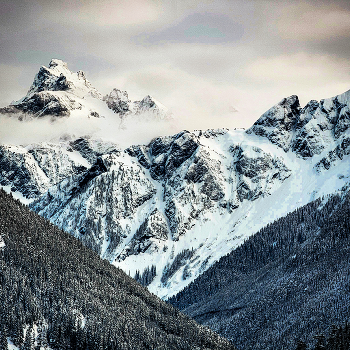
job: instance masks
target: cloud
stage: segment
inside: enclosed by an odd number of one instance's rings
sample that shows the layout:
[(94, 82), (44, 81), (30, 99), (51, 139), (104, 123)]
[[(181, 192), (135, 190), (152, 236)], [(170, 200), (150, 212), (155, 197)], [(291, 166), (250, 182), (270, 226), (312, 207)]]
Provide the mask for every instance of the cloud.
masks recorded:
[(276, 26), (279, 34), (285, 39), (289, 39), (295, 41), (324, 41), (332, 39), (339, 39), (343, 37), (350, 38), (350, 10), (345, 9), (333, 3), (325, 4), (319, 3), (315, 4), (298, 2), (289, 4), (278, 9), (278, 14), (276, 14), (277, 21)]
[(18, 86), (18, 81), (21, 81), (22, 76), (24, 72), (24, 68), (20, 66), (0, 63), (0, 87), (3, 87), (0, 94), (0, 106), (4, 106), (10, 102), (14, 100), (18, 100), (22, 96), (26, 94), (28, 87), (24, 87)]
[(91, 137), (116, 143), (119, 147), (123, 149), (135, 144), (147, 144), (154, 138), (160, 136), (171, 135), (181, 130), (176, 124), (176, 121), (164, 121), (150, 120), (147, 115), (140, 115), (136, 117), (132, 117), (124, 122), (122, 129), (119, 116), (112, 114), (105, 118), (79, 118), (69, 117), (57, 118), (48, 116), (38, 119), (29, 119), (21, 121), (15, 117), (11, 117), (4, 115), (0, 115), (0, 144), (25, 145), (43, 142), (57, 142), (60, 140), (72, 140), (81, 137)]
[(249, 101), (250, 97), (246, 92), (227, 83), (214, 82), (204, 77), (199, 77), (186, 71), (166, 65), (150, 67), (145, 68), (141, 71), (133, 72), (124, 75), (126, 78), (124, 87), (128, 86), (131, 91), (143, 91), (152, 86), (151, 94), (169, 108), (178, 122), (181, 128), (190, 130), (199, 129), (229, 127), (244, 127), (252, 125), (250, 120), (256, 117), (255, 108), (253, 107), (254, 112), (248, 107), (251, 101)]
[(185, 17), (179, 22), (172, 25), (160, 31), (140, 34), (133, 39), (138, 43), (145, 44), (180, 43), (209, 43), (213, 44), (220, 43), (235, 42), (242, 38), (244, 31), (242, 24), (233, 20), (225, 14), (209, 13), (192, 13)]
[(300, 52), (292, 55), (282, 55), (274, 57), (261, 57), (248, 64), (242, 73), (252, 84), (252, 93), (258, 95), (258, 101), (262, 108), (267, 109), (271, 106), (276, 103), (278, 99), (294, 94), (298, 95), (302, 105), (306, 104), (309, 100), (314, 99), (318, 100), (338, 95), (350, 89), (350, 77), (349, 60), (328, 55), (310, 54), (304, 52)]
[(349, 61), (339, 58), (335, 58), (328, 55), (308, 54), (304, 52), (300, 52), (292, 55), (284, 55), (272, 57), (262, 57), (257, 59), (245, 67), (244, 74), (250, 78), (268, 83), (274, 82), (278, 83), (301, 82), (304, 84), (314, 84), (316, 79), (316, 81), (349, 80), (350, 76), (349, 65)]

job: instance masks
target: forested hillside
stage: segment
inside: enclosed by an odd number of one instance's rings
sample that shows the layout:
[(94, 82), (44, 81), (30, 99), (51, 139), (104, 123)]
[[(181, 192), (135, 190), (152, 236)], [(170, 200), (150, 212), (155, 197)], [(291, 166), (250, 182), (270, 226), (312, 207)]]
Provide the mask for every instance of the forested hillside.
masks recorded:
[(316, 200), (267, 226), (249, 239), (241, 246), (221, 259), (181, 292), (168, 301), (173, 304), (202, 324), (208, 325), (222, 335), (230, 339), (235, 339), (236, 346), (240, 349), (295, 349), (298, 339), (315, 346), (315, 336), (321, 333), (326, 334), (330, 331), (332, 325), (342, 325), (350, 316), (350, 246), (349, 242), (350, 194), (348, 189), (344, 188), (342, 192), (322, 200)]
[(10, 338), (16, 345), (26, 350), (37, 348), (66, 349), (111, 349), (235, 349), (232, 345), (205, 327), (198, 325), (192, 320), (150, 293), (133, 279), (87, 248), (79, 241), (56, 227), (1, 190), (0, 191), (0, 335), (0, 349), (7, 348), (6, 337)]

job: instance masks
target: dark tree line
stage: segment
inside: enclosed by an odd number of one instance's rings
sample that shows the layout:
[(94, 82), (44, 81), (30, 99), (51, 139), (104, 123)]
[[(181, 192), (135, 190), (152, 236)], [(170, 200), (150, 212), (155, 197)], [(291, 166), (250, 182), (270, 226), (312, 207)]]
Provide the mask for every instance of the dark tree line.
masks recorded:
[(148, 292), (146, 288), (142, 286), (122, 271), (101, 258), (94, 252), (83, 246), (81, 242), (68, 234), (58, 229), (47, 220), (38, 215), (0, 189), (0, 238), (6, 243), (0, 249), (0, 349), (7, 349), (5, 338), (9, 337), (22, 350), (49, 348), (56, 350), (143, 349), (234, 349), (231, 344), (208, 329), (197, 324), (174, 308)]
[(295, 349), (296, 339), (303, 339), (312, 347), (316, 342), (313, 336), (318, 333), (324, 333), (334, 324), (340, 324), (350, 316), (350, 246), (349, 242), (350, 194), (347, 187), (341, 193), (311, 202), (265, 227), (245, 241), (242, 245), (220, 260), (206, 271), (181, 292), (168, 300), (172, 304), (201, 323), (209, 326), (220, 334), (235, 341), (235, 345), (240, 349)]

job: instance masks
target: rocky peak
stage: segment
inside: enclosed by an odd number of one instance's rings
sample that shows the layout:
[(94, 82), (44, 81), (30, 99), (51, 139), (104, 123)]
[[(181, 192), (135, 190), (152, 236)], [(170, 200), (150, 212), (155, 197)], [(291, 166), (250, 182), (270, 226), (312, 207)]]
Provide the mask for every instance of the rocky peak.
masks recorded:
[(51, 59), (50, 63), (49, 64), (49, 68), (61, 67), (65, 69), (68, 69), (68, 67), (67, 63), (59, 59)]
[(83, 97), (86, 95), (90, 95), (97, 98), (101, 98), (101, 94), (96, 90), (86, 78), (85, 73), (81, 71), (74, 73), (68, 69), (67, 63), (58, 59), (52, 59), (49, 64), (49, 67), (42, 66), (36, 76), (28, 92), (27, 97), (36, 93), (43, 91), (67, 91), (79, 97)]
[(277, 104), (271, 108), (260, 117), (254, 125), (254, 126), (275, 127), (281, 127), (287, 130), (291, 129), (293, 124), (300, 115), (300, 106), (298, 96), (294, 95), (283, 99)]
[[(340, 95), (319, 101), (311, 100), (305, 107), (300, 108), (298, 97), (294, 95), (282, 100), (262, 115), (258, 120), (247, 132), (249, 135), (253, 133), (259, 136), (265, 137), (273, 143), (287, 151), (291, 150), (299, 156), (304, 158), (311, 157), (316, 154), (321, 154), (324, 149), (339, 143), (343, 145), (343, 139), (347, 137), (345, 134), (350, 127), (350, 90)], [(340, 153), (346, 154), (349, 151), (342, 148)]]
[(109, 94), (103, 97), (103, 99), (106, 103), (109, 108), (119, 115), (122, 125), (124, 121), (130, 118), (142, 118), (142, 120), (166, 120), (172, 118), (166, 107), (162, 104), (149, 95), (145, 97), (140, 101), (132, 101), (130, 100), (127, 92), (114, 88)]
[(141, 101), (135, 101), (134, 104), (134, 109), (136, 114), (147, 114), (151, 113), (157, 119), (167, 119), (170, 117), (170, 113), (169, 113), (167, 108), (162, 104), (149, 95), (145, 96)]
[(102, 100), (102, 95), (91, 84), (86, 78), (85, 74), (82, 70), (74, 73), (68, 69), (67, 63), (58, 59), (52, 59), (48, 67), (42, 66), (37, 73), (31, 86), (26, 96), (6, 107), (0, 109), (0, 114), (13, 115), (17, 117), (21, 120), (42, 117), (47, 115), (57, 117), (70, 117), (71, 111), (75, 110), (88, 117), (99, 117), (99, 113), (86, 106), (84, 99), (89, 96)]
[(110, 93), (103, 98), (106, 102), (107, 106), (116, 113), (123, 115), (130, 111), (130, 107), (131, 101), (129, 100), (128, 95), (126, 91), (122, 91), (118, 89), (114, 88)]
[(248, 134), (253, 133), (257, 135), (266, 137), (273, 143), (287, 151), (289, 150), (292, 139), (292, 132), (298, 122), (300, 114), (300, 105), (298, 97), (299, 96), (293, 95), (283, 99), (277, 104), (271, 108), (261, 116), (247, 132)]
[(140, 103), (140, 106), (144, 106), (150, 108), (156, 105), (156, 103), (154, 99), (149, 95), (145, 96), (147, 97), (144, 97)]

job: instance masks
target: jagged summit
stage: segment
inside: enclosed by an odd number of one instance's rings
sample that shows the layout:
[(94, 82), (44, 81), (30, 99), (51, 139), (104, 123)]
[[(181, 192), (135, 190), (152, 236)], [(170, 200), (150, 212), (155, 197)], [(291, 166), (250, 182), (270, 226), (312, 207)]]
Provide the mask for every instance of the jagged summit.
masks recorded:
[(170, 117), (170, 115), (167, 108), (162, 104), (151, 96), (149, 95), (148, 95), (142, 99), (138, 104), (138, 102), (134, 102), (136, 105), (136, 113), (141, 114), (139, 113), (151, 112), (156, 115), (159, 119), (163, 119), (169, 117)]
[(122, 91), (118, 89), (114, 88), (110, 93), (103, 98), (106, 102), (108, 107), (116, 113), (122, 116), (129, 112), (130, 112), (130, 107), (131, 101), (128, 96), (128, 94), (126, 91)]
[(139, 116), (141, 115), (143, 119), (149, 119), (149, 118), (158, 120), (169, 119), (171, 118), (171, 115), (166, 107), (155, 99), (149, 95), (145, 97), (140, 101), (132, 101), (130, 100), (127, 92), (114, 88), (108, 95), (104, 96), (103, 100), (106, 101), (108, 107), (118, 114), (123, 121), (126, 117), (135, 116)]
[(272, 107), (261, 116), (247, 132), (248, 133), (254, 133), (257, 135), (267, 137), (272, 142), (277, 144), (286, 151), (289, 149), (291, 141), (291, 132), (294, 128), (300, 115), (300, 105), (298, 97), (299, 96), (293, 95), (283, 99), (277, 104)]
[(157, 120), (170, 119), (170, 114), (165, 106), (148, 95), (140, 101), (131, 102), (126, 91), (122, 91), (115, 88), (108, 95), (104, 96), (87, 80), (84, 72), (80, 70), (75, 73), (70, 70), (67, 63), (59, 59), (52, 59), (47, 67), (43, 65), (36, 75), (33, 82), (28, 91), (27, 95), (19, 100), (11, 103), (8, 107), (0, 108), (0, 114), (4, 114), (17, 117), (21, 120), (50, 116), (55, 120), (58, 117), (67, 117), (72, 115), (85, 118), (89, 117), (105, 117), (109, 114), (115, 119), (114, 115), (107, 109), (110, 109), (120, 117), (120, 123), (124, 122), (126, 116), (139, 116), (145, 119)]
[(102, 98), (102, 96), (85, 77), (85, 73), (81, 71), (74, 73), (68, 69), (67, 63), (58, 59), (52, 59), (49, 64), (50, 67), (42, 66), (35, 77), (34, 81), (29, 90), (27, 96), (42, 91), (67, 91), (77, 96), (82, 98), (87, 95), (90, 95), (96, 98)]
[(77, 115), (85, 117), (99, 117), (100, 115), (96, 110), (95, 106), (91, 106), (87, 100), (91, 98), (95, 100), (102, 100), (102, 95), (86, 78), (84, 72), (80, 71), (74, 73), (68, 69), (68, 65), (64, 61), (57, 59), (52, 59), (48, 67), (42, 66), (37, 73), (31, 86), (30, 87), (26, 96), (17, 101), (13, 102), (7, 107), (0, 109), (0, 114), (12, 115), (17, 117), (21, 120), (26, 119), (38, 118), (46, 116), (59, 117), (67, 117), (74, 113)]
[(340, 136), (347, 137), (343, 132), (349, 128), (350, 116), (349, 104), (350, 100), (350, 90), (342, 94), (328, 99), (324, 99), (319, 102), (312, 99), (304, 108), (300, 108), (299, 98), (295, 95), (285, 98), (266, 112), (255, 122), (253, 126), (246, 131), (249, 134), (255, 134), (266, 138), (287, 152), (291, 150), (303, 157), (310, 157), (316, 154), (320, 154), (323, 150), (337, 141)]
[(68, 69), (68, 67), (67, 63), (59, 59), (51, 59), (50, 63), (49, 64), (49, 68), (60, 67), (62, 67)]

